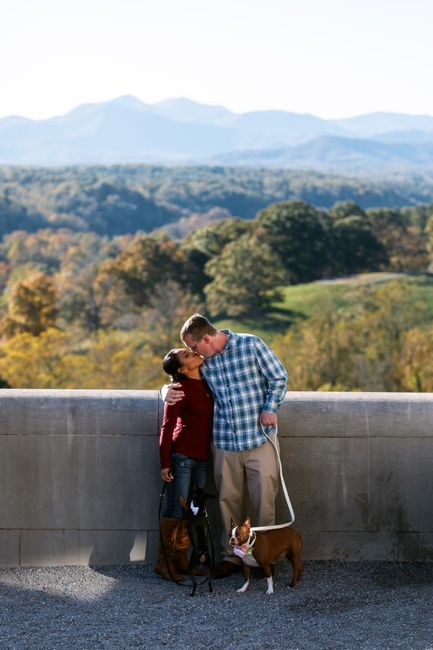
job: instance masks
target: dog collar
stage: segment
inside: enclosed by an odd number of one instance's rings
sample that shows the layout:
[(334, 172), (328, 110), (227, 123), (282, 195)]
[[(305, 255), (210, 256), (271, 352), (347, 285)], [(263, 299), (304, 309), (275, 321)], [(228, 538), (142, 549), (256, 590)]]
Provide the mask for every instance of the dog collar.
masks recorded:
[(233, 553), (239, 557), (243, 558), (247, 557), (252, 556), (253, 552), (253, 547), (256, 540), (256, 532), (251, 532), (247, 541), (241, 545), (235, 545), (233, 548)]

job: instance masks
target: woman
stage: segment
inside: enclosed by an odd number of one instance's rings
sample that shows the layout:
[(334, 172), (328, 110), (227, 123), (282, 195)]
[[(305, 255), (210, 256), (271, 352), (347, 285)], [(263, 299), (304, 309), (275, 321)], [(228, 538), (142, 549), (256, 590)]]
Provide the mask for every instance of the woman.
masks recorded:
[(213, 406), (213, 398), (210, 390), (200, 374), (200, 368), (203, 363), (203, 357), (185, 348), (170, 350), (163, 361), (164, 371), (171, 376), (172, 382), (180, 382), (185, 396), (182, 400), (172, 405), (165, 404), (163, 422), (161, 427), (160, 442), (161, 477), (167, 484), (167, 502), (160, 524), (161, 541), (158, 561), (154, 568), (156, 573), (166, 579), (183, 580), (181, 573), (188, 573), (187, 553), (189, 540), (179, 496), (183, 496), (189, 502), (194, 485), (204, 489), (208, 473), (208, 460), (212, 428)]

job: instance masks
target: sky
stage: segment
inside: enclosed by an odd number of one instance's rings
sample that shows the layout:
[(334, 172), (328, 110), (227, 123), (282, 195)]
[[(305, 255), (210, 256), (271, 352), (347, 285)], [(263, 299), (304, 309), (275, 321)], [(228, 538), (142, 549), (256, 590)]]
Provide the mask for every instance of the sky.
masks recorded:
[(0, 117), (15, 115), (41, 119), (65, 113), (81, 104), (106, 101), (124, 95), (132, 95), (149, 104), (175, 97), (186, 97), (202, 103), (222, 105), (236, 112), (273, 109), (313, 114), (326, 119), (337, 119), (377, 111), (433, 115), (433, 48), (431, 44), (431, 27), (433, 23), (433, 1), (426, 0), (217, 0), (36, 0), (0, 0)]

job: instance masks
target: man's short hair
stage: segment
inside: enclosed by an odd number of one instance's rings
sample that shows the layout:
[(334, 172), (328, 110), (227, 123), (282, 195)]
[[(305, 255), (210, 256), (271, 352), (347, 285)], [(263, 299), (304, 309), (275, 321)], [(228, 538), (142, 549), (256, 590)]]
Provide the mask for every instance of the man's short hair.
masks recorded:
[(181, 330), (180, 337), (183, 342), (186, 335), (189, 335), (195, 341), (199, 341), (204, 335), (214, 336), (217, 334), (217, 330), (205, 317), (198, 313), (196, 313), (189, 318), (184, 324)]

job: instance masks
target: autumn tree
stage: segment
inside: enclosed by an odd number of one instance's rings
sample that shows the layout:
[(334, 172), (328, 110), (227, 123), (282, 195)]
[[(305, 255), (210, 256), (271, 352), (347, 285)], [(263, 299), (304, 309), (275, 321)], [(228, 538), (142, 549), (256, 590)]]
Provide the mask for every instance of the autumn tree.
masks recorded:
[[(416, 340), (409, 335), (425, 320), (425, 305), (416, 300), (410, 287), (398, 282), (390, 282), (378, 287), (359, 287), (353, 295), (353, 304), (349, 307), (337, 309), (335, 305), (330, 304), (327, 309), (322, 309), (306, 321), (299, 322), (285, 335), (274, 339), (273, 348), (286, 366), (289, 374), (289, 388), (296, 390), (343, 390), (394, 391), (407, 390), (410, 384), (415, 385), (414, 372), (407, 376), (402, 359), (413, 355), (418, 360), (411, 362), (413, 369), (420, 363), (420, 353), (410, 352), (410, 343)], [(424, 342), (424, 352), (428, 348)], [(424, 369), (424, 378), (428, 371)]]
[(89, 340), (86, 361), (87, 367), (85, 373), (76, 379), (79, 386), (85, 388), (126, 389), (144, 389), (157, 388), (163, 383), (164, 377), (161, 357), (150, 347), (142, 333), (137, 331), (123, 332), (113, 330), (100, 332)]
[[(70, 387), (69, 382), (72, 366), (67, 354), (68, 345), (70, 340), (68, 335), (56, 329), (50, 328), (36, 335), (29, 332), (22, 332), (17, 334), (12, 338), (3, 343), (0, 348), (0, 375), (11, 385), (15, 388), (63, 388)], [(79, 373), (82, 374), (82, 367)]]
[(203, 304), (192, 294), (178, 283), (172, 280), (156, 285), (147, 307), (143, 311), (140, 323), (144, 338), (148, 341), (149, 346), (161, 359), (172, 348), (180, 346), (180, 331), (183, 324), (191, 314), (203, 311)]
[(139, 332), (126, 332), (104, 331), (87, 340), (77, 341), (70, 334), (51, 328), (36, 336), (27, 332), (21, 333), (3, 343), (0, 347), (0, 376), (14, 388), (32, 388), (133, 389), (156, 388), (165, 380), (160, 357), (156, 355)]
[(273, 349), (288, 371), (290, 390), (349, 390), (357, 387), (352, 372), (352, 362), (351, 357), (353, 338), (348, 320), (344, 317), (343, 312), (330, 303), (312, 315), (308, 320), (299, 322), (292, 327), (286, 334), (276, 337), (273, 343)]
[(415, 327), (404, 333), (402, 344), (402, 352), (399, 360), (399, 369), (400, 373), (402, 390), (413, 392), (433, 392), (433, 367), (429, 360), (433, 358), (433, 330), (431, 327), (427, 329), (419, 327)]
[(367, 217), (373, 232), (376, 239), (384, 248), (386, 252), (388, 260), (386, 265), (388, 269), (395, 271), (408, 271), (426, 269), (428, 266), (428, 254), (425, 242), (415, 228), (411, 226), (407, 216), (400, 211), (387, 209), (376, 209), (367, 211)]
[(88, 332), (96, 332), (100, 329), (110, 328), (126, 318), (129, 313), (132, 317), (134, 311), (138, 317), (138, 311), (132, 300), (125, 292), (123, 283), (110, 271), (110, 261), (87, 267), (73, 276), (69, 274), (60, 276), (59, 281), (60, 307), (60, 315), (68, 325), (74, 323)]
[(4, 335), (10, 337), (21, 332), (27, 332), (36, 336), (50, 327), (54, 326), (58, 314), (57, 291), (52, 278), (42, 273), (37, 273), (14, 285), (8, 307), (8, 313), (1, 322), (1, 328)]
[(193, 261), (189, 259), (187, 254), (177, 242), (163, 235), (137, 237), (118, 257), (106, 265), (107, 270), (122, 282), (126, 293), (130, 296), (136, 306), (141, 307), (149, 305), (156, 286), (163, 281), (174, 280), (189, 289), (194, 284), (198, 271)]

